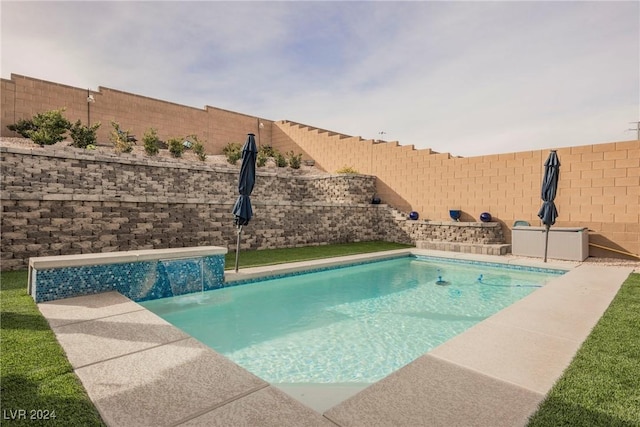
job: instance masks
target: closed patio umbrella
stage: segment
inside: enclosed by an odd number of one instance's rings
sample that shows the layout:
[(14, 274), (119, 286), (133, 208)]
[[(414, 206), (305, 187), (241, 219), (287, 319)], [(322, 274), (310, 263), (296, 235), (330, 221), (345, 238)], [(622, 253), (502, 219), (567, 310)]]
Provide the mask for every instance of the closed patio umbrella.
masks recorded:
[(243, 226), (248, 224), (253, 215), (250, 196), (255, 184), (255, 178), (257, 150), (255, 139), (255, 135), (251, 133), (247, 135), (247, 139), (242, 149), (242, 159), (238, 183), (239, 196), (235, 203), (232, 212), (235, 217), (235, 224), (237, 228), (237, 244), (235, 266), (235, 271), (238, 271), (240, 240)]
[(559, 173), (560, 163), (556, 151), (552, 150), (544, 165), (545, 167), (541, 190), (541, 196), (543, 203), (538, 215), (541, 219), (546, 228), (544, 258), (544, 262), (547, 262), (548, 240), (550, 226), (554, 224), (558, 214), (554, 201), (556, 196), (559, 177)]

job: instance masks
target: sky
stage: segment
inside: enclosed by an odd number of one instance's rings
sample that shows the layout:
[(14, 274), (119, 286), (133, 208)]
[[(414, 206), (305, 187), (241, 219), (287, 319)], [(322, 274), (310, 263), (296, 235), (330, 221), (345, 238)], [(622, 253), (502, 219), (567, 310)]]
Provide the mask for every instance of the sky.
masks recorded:
[(83, 1), (0, 1), (1, 39), (1, 75), (8, 80), (12, 73), (93, 90), (101, 86), (198, 108), (211, 106), (272, 120), (288, 120), (367, 139), (380, 139), (459, 156), (472, 156), (565, 147), (636, 139), (635, 123), (640, 120), (640, 2), (586, 1), (416, 1), (396, 2), (374, 1), (192, 1)]

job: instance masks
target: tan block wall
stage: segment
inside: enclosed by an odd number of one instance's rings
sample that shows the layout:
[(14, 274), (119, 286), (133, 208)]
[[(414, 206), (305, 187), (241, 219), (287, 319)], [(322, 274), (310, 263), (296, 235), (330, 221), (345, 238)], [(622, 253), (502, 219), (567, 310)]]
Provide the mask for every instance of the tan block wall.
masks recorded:
[[(540, 150), (465, 158), (452, 156), (447, 153), (435, 153), (430, 150), (417, 150), (412, 146), (401, 146), (394, 142), (382, 143), (341, 135), (286, 121), (275, 122), (273, 133), (273, 145), (277, 148), (296, 142), (324, 170), (332, 172), (346, 165), (354, 168), (361, 173), (377, 176), (377, 192), (382, 201), (406, 212), (414, 210), (420, 213), (420, 218), (438, 221), (449, 221), (449, 209), (459, 209), (463, 211), (462, 221), (477, 221), (482, 212), (490, 212), (495, 221), (502, 223), (508, 241), (510, 241), (510, 229), (515, 220), (527, 220), (533, 225), (541, 225), (537, 214), (541, 206), (540, 191), (544, 166), (549, 150)], [(628, 141), (557, 149), (561, 164), (558, 194), (556, 201), (559, 213), (556, 226), (582, 226), (590, 228), (590, 242), (633, 254), (640, 254), (640, 141)], [(589, 252), (593, 256), (620, 256), (616, 253), (592, 247)]]
[[(39, 113), (55, 109), (66, 108), (64, 116), (73, 123), (80, 119), (83, 124), (101, 122), (97, 135), (99, 144), (109, 145), (109, 134), (112, 130), (111, 121), (119, 122), (122, 129), (131, 131), (142, 145), (142, 137), (148, 128), (155, 128), (161, 140), (196, 134), (203, 143), (207, 152), (211, 154), (220, 154), (224, 146), (231, 142), (244, 143), (247, 133), (254, 133), (259, 144), (270, 144), (272, 121), (248, 115), (208, 106), (203, 109), (194, 108), (102, 87), (95, 91), (90, 91), (96, 102), (87, 103), (87, 89), (69, 86), (12, 74), (11, 80), (1, 79), (1, 99), (2, 113), (0, 127), (1, 136), (18, 136), (7, 129), (7, 125), (12, 124), (21, 119), (28, 119)], [(263, 128), (259, 128), (259, 123), (263, 123)]]

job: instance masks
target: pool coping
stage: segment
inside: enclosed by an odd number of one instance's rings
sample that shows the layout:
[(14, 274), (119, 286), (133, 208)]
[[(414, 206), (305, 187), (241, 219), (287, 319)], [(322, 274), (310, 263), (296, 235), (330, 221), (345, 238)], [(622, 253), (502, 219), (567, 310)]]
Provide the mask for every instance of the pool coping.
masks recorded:
[[(540, 289), (429, 352), (380, 381), (361, 390), (352, 390), (337, 399), (348, 398), (317, 413), (310, 406), (325, 408), (320, 402), (295, 398), (252, 374), (177, 329), (143, 307), (115, 292), (67, 299), (38, 304), (93, 402), (108, 425), (272, 425), (277, 426), (328, 425), (332, 426), (405, 425), (523, 425), (556, 380), (560, 376), (603, 313), (632, 269), (589, 265), (578, 262), (549, 262), (533, 259), (436, 251), (410, 248), (399, 250), (247, 269), (226, 273), (230, 282), (271, 275), (413, 254), (448, 258), (570, 270)], [(337, 393), (324, 389), (316, 399), (335, 398)]]

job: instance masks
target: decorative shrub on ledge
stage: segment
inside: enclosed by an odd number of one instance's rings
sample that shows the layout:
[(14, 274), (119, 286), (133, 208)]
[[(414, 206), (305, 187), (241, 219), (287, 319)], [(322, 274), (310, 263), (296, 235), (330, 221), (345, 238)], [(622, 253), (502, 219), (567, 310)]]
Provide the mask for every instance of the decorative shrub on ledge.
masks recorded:
[(292, 151), (286, 153), (290, 167), (293, 169), (299, 169), (301, 165), (301, 162), (302, 154), (297, 154), (297, 155)]
[(7, 126), (9, 130), (15, 131), (24, 137), (30, 138), (33, 142), (41, 146), (48, 145), (52, 145), (65, 139), (65, 134), (71, 127), (71, 123), (61, 114), (66, 110), (63, 108), (58, 110), (53, 110), (36, 114), (31, 120), (20, 120), (15, 124)]
[(287, 162), (286, 158), (281, 154), (282, 153), (276, 152), (274, 157), (276, 164), (276, 166), (281, 168), (287, 166)]
[(82, 124), (79, 119), (70, 129), (70, 135), (72, 139), (73, 143), (71, 145), (75, 147), (86, 149), (90, 146), (95, 146), (97, 141), (96, 134), (97, 129), (102, 125), (99, 122), (89, 127)]
[(147, 154), (151, 156), (158, 154), (159, 150), (159, 143), (160, 141), (156, 129), (150, 127), (145, 133), (143, 137), (143, 141), (144, 149)]
[(241, 152), (242, 146), (238, 143), (228, 143), (223, 149), (223, 153), (227, 158), (228, 163), (235, 165), (241, 157)]
[(337, 170), (336, 173), (339, 174), (359, 174), (359, 172), (357, 170), (350, 166), (343, 166), (343, 167)]
[(172, 138), (168, 140), (168, 146), (169, 151), (173, 156), (177, 158), (181, 157), (183, 153), (185, 148), (183, 144), (183, 138), (175, 137), (177, 138)]
[(135, 138), (130, 134), (130, 130), (123, 131), (120, 127), (119, 122), (112, 121), (111, 124), (114, 129), (111, 132), (109, 136), (110, 141), (113, 143), (115, 151), (119, 152), (130, 153), (133, 149), (133, 145), (135, 142)]

